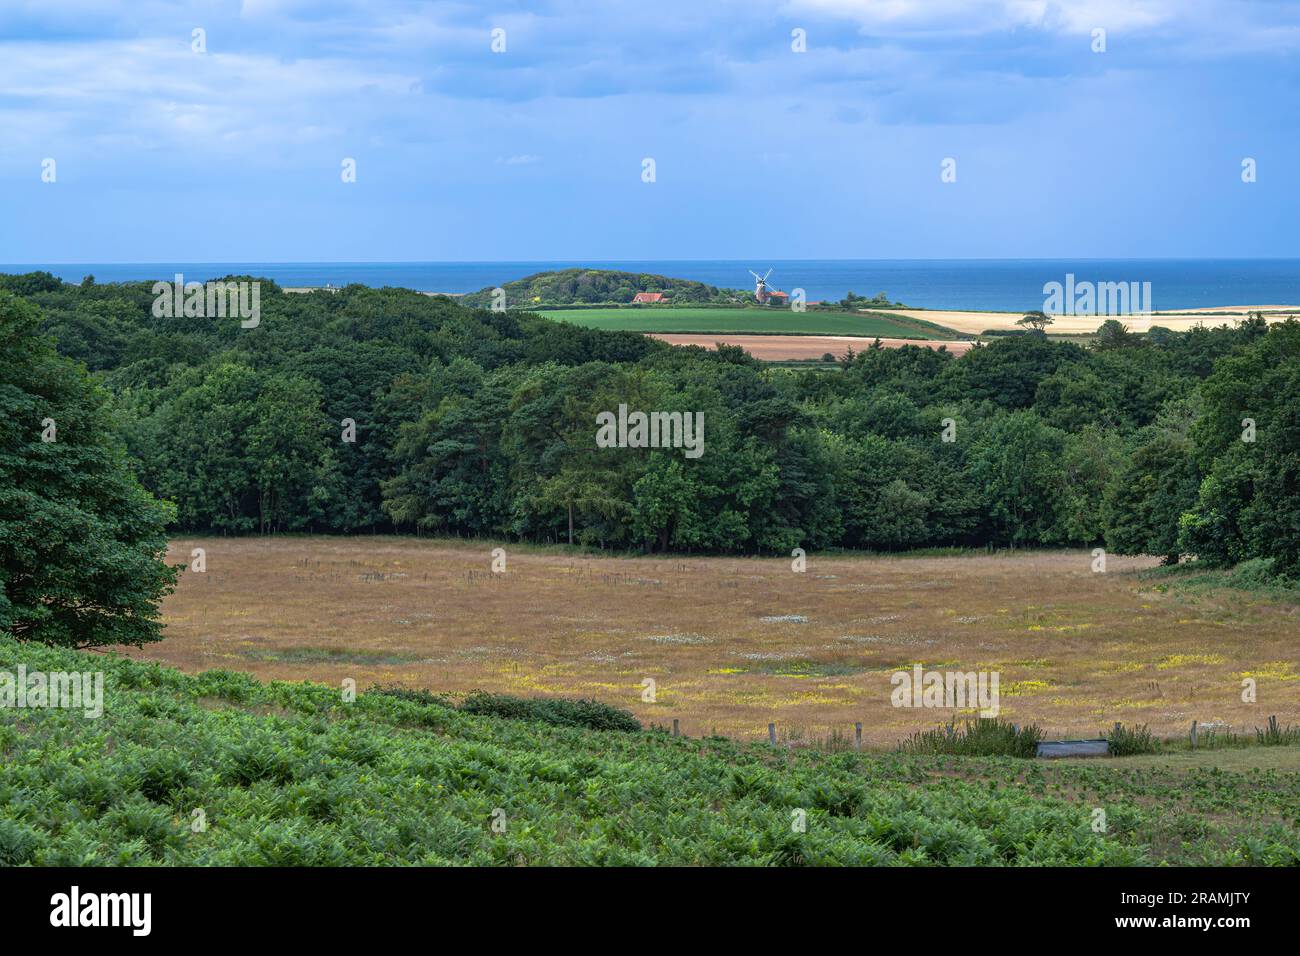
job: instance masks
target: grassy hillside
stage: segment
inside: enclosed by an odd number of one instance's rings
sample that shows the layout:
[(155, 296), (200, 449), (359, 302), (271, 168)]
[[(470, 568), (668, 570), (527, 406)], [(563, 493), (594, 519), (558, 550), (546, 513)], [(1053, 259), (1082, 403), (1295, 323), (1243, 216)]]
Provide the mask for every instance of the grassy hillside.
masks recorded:
[[(1176, 771), (1147, 764), (1130, 770), (1122, 760), (1066, 767), (1009, 759), (793, 752), (720, 740), (675, 739), (658, 732), (583, 729), (464, 713), (445, 705), (365, 692), (346, 705), (337, 690), (314, 684), (258, 683), (244, 675), (217, 671), (194, 676), (126, 659), (21, 645), (0, 636), (0, 670), (105, 670), (105, 715), (94, 721), (75, 711), (0, 708), (0, 865), (33, 864), (978, 864), (1297, 863), (1300, 859), (1295, 770), (1220, 771), (1202, 766)], [(1107, 811), (1108, 834), (1094, 833), (1089, 824), (1098, 805)], [(790, 825), (797, 810), (806, 811), (806, 833)], [(193, 833), (195, 810), (202, 810), (207, 829)], [(491, 828), (496, 809), (504, 812), (505, 832)]]
[(867, 337), (941, 339), (954, 337), (952, 333), (928, 323), (878, 314), (819, 311), (795, 313), (788, 309), (759, 307), (747, 308), (674, 308), (653, 307), (629, 309), (611, 308), (548, 310), (539, 313), (548, 318), (595, 329), (674, 333), (725, 333), (854, 335)]
[[(722, 289), (696, 281), (668, 277), (663, 275), (583, 268), (571, 268), (533, 274), (504, 284), (507, 307), (512, 308), (590, 303), (630, 303), (637, 292), (661, 292), (667, 298), (679, 303), (695, 303), (753, 301), (751, 295), (738, 290)], [(472, 307), (491, 308), (494, 288), (489, 287), (463, 296), (461, 302)]]

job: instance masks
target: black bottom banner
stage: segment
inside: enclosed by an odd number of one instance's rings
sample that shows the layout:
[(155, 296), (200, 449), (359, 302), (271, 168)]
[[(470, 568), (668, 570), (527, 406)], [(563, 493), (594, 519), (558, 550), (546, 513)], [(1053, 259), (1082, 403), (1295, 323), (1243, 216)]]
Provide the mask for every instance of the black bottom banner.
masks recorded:
[(120, 943), (220, 941), (367, 943), (378, 933), (456, 929), (494, 942), (516, 935), (539, 942), (559, 927), (661, 936), (680, 920), (691, 920), (697, 938), (714, 925), (732, 941), (783, 921), (846, 914), (869, 940), (917, 940), (936, 932), (950, 945), (963, 925), (974, 933), (1051, 933), (1066, 939), (1133, 936), (1181, 938), (1196, 934), (1221, 942), (1261, 929), (1279, 932), (1293, 923), (1297, 884), (1295, 871), (1254, 869), (1004, 869), (712, 870), (702, 869), (612, 870), (218, 869), (0, 869), (0, 904), (9, 943), (41, 935), (111, 938)]

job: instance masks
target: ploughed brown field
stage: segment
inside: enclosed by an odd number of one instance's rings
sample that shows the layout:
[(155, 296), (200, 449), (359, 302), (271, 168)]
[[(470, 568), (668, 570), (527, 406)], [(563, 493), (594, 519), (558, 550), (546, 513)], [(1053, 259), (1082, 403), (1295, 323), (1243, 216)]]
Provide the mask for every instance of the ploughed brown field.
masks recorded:
[[(870, 347), (875, 339), (869, 337), (818, 335), (775, 335), (716, 333), (708, 334), (686, 333), (646, 333), (651, 336), (673, 345), (694, 345), (712, 349), (720, 342), (740, 347), (759, 360), (778, 361), (821, 358), (827, 352), (839, 359), (849, 351), (860, 352)], [(883, 347), (896, 348), (907, 345), (937, 349), (942, 347), (956, 355), (962, 355), (972, 347), (972, 341), (879, 338)]]
[[(170, 561), (188, 561), (192, 547), (206, 548), (207, 572), (187, 572), (164, 606), (166, 640), (132, 654), (195, 671), (213, 668), (244, 670), (261, 678), (410, 686), (457, 694), (479, 689), (523, 695), (588, 696), (627, 708), (645, 723), (680, 721), (683, 733), (760, 738), (773, 721), (784, 738), (812, 740), (863, 722), (866, 741), (883, 746), (952, 717), (952, 711), (892, 707), (890, 675), (920, 662), (926, 669), (999, 671), (1002, 717), (1041, 725), (1050, 735), (1091, 736), (1117, 721), (1148, 725), (1163, 735), (1183, 734), (1192, 721), (1221, 721), (1248, 733), (1271, 713), (1293, 723), (1300, 712), (1299, 607), (1239, 591), (1181, 592), (1136, 575), (1153, 560), (1109, 557), (1106, 573), (1093, 573), (1087, 550), (950, 557), (808, 556), (806, 573), (793, 573), (790, 558), (625, 558), (578, 556), (506, 544), (507, 571), (493, 575), (490, 543), (386, 537), (189, 538), (172, 542)], [(1258, 704), (1240, 701), (1245, 677), (1258, 681)], [(644, 679), (656, 682), (656, 702), (642, 701)]]

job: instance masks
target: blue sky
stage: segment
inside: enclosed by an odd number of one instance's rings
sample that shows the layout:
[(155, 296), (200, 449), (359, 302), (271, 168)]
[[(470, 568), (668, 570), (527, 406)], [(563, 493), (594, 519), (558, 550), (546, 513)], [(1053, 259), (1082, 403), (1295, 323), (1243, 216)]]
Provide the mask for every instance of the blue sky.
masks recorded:
[[(0, 262), (630, 259), (661, 258), (1300, 257), (1300, 4), (1279, 0), (800, 0), (510, 3), (310, 0), (5, 0), (0, 13)], [(957, 182), (940, 182), (943, 159), (956, 159)], [(341, 162), (356, 159), (357, 182), (341, 182)], [(1257, 182), (1242, 183), (1241, 162), (1257, 162)], [(44, 159), (55, 159), (56, 182), (41, 182)], [(191, 50), (194, 29), (206, 31), (206, 53)], [(505, 30), (505, 53), (491, 51), (493, 29)], [(641, 181), (646, 157), (656, 160), (656, 182)], [(791, 49), (795, 29), (806, 32), (806, 53)], [(1093, 52), (1095, 29), (1105, 29), (1106, 52)]]

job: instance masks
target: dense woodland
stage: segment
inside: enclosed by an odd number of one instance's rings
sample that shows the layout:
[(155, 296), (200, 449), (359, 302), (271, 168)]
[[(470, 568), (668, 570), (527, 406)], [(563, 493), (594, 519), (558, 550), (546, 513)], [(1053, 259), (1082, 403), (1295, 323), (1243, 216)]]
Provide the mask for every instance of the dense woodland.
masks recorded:
[[(786, 554), (794, 547), (897, 549), (942, 546), (1104, 546), (1113, 552), (1198, 557), (1222, 564), (1260, 558), (1275, 572), (1300, 575), (1300, 324), (1250, 320), (1231, 327), (1134, 336), (1115, 329), (1088, 347), (1032, 333), (1001, 339), (961, 357), (921, 348), (864, 348), (832, 370), (766, 367), (735, 347), (711, 351), (668, 347), (638, 334), (589, 330), (520, 312), (491, 312), (403, 290), (351, 286), (332, 293), (286, 294), (264, 279), (260, 325), (244, 330), (237, 319), (153, 318), (151, 283), (76, 286), (33, 273), (0, 278), (0, 284), (40, 312), (0, 293), (11, 321), (21, 311), (104, 386), (100, 399), (144, 489), (175, 506), (170, 532), (414, 532), (576, 543), (615, 549)], [(596, 414), (622, 405), (632, 409), (704, 412), (705, 453), (692, 461), (679, 450), (596, 448)], [(40, 402), (5, 407), (5, 454), (39, 439)], [(355, 442), (343, 442), (344, 419), (355, 420)], [(1255, 421), (1254, 441), (1243, 441), (1243, 418)]]

